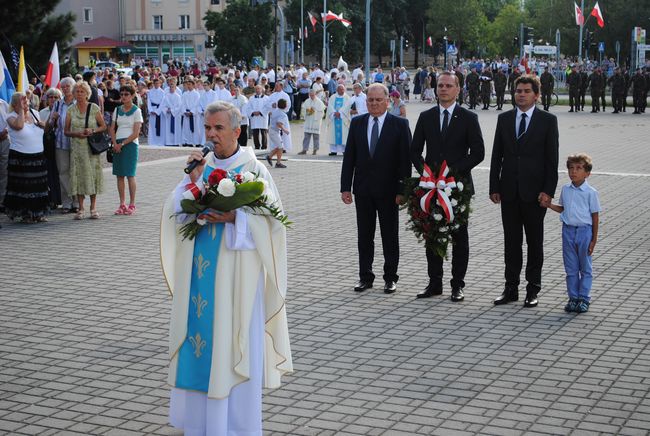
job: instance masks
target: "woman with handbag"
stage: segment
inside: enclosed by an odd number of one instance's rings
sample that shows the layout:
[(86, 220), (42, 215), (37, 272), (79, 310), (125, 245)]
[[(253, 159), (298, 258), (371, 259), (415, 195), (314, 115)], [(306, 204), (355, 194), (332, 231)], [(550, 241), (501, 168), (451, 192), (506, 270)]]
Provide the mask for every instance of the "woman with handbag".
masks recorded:
[[(135, 200), (136, 192), (136, 169), (138, 158), (138, 140), (143, 121), (141, 110), (133, 101), (136, 91), (132, 85), (124, 85), (120, 90), (121, 105), (116, 108), (112, 116), (113, 122), (110, 129), (111, 142), (113, 147), (113, 173), (117, 178), (117, 185), (120, 204), (114, 215), (133, 215), (136, 210)], [(125, 201), (125, 176), (128, 182), (129, 192), (129, 206), (127, 207)]]
[(11, 97), (10, 111), (6, 118), (10, 141), (10, 148), (8, 162), (8, 174), (7, 189), (4, 201), (5, 211), (12, 220), (17, 217), (21, 217), (23, 223), (46, 222), (49, 209), (47, 178), (47, 167), (43, 144), (43, 126), (36, 111), (31, 108), (26, 93), (16, 92)]
[(99, 154), (93, 154), (89, 142), (89, 137), (97, 133), (105, 132), (107, 128), (99, 106), (88, 101), (91, 95), (91, 89), (87, 82), (76, 82), (73, 88), (73, 93), (77, 102), (67, 110), (64, 134), (71, 138), (70, 163), (70, 174), (71, 194), (77, 196), (79, 203), (79, 210), (74, 218), (80, 220), (85, 218), (84, 202), (86, 194), (90, 196), (90, 219), (99, 219), (99, 215), (96, 209), (96, 195), (103, 191), (103, 179), (102, 168)]

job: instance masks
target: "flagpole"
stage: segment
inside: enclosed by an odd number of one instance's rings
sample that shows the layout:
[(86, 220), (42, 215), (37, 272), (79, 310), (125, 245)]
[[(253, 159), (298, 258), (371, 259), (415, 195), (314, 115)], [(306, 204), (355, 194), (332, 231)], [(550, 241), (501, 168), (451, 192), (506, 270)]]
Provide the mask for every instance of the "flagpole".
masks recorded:
[(300, 32), (301, 48), (300, 52), (300, 56), (301, 64), (304, 64), (304, 25), (303, 21), (304, 13), (304, 0), (301, 0), (301, 7)]
[(581, 13), (583, 18), (582, 18), (579, 31), (579, 61), (582, 61), (582, 42), (583, 34), (584, 20), (584, 0), (581, 0)]
[(366, 0), (365, 30), (365, 77), (366, 83), (369, 83), (370, 77), (370, 65), (369, 67), (370, 59), (370, 16), (371, 0)]
[(323, 0), (323, 12), (322, 16), (323, 34), (322, 58), (322, 62), (321, 67), (324, 72), (327, 67), (326, 64), (326, 47), (327, 41), (326, 28), (327, 0)]

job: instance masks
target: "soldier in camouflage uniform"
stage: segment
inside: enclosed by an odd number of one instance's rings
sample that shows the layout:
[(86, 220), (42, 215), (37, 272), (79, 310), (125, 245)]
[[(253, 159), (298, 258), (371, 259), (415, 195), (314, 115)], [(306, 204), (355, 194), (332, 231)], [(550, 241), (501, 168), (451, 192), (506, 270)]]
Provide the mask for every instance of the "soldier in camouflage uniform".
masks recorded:
[(587, 83), (589, 75), (588, 74), (583, 66), (579, 66), (580, 82), (580, 87), (579, 96), (580, 102), (579, 106), (581, 111), (584, 111), (586, 91), (587, 89)]
[[(461, 70), (460, 66), (455, 67), (455, 74), (458, 80), (459, 86), (461, 90), (462, 90), (464, 86), (465, 78)], [(463, 99), (463, 93), (459, 92), (457, 99), (457, 104), (461, 105), (462, 107)]]
[(481, 98), (483, 105), (483, 110), (488, 110), (490, 102), (492, 87), (492, 79), (493, 81), (492, 73), (488, 66), (481, 72), (480, 79), (480, 88)]
[(502, 69), (498, 69), (494, 78), (494, 84), (495, 92), (496, 96), (497, 110), (502, 110), (503, 105), (504, 101), (505, 90), (507, 85), (507, 77)]
[(622, 100), (625, 90), (625, 79), (623, 76), (619, 67), (617, 67), (613, 76), (609, 78), (608, 83), (610, 84), (611, 90), (612, 105), (614, 109), (613, 113), (618, 113), (622, 111)]
[(549, 72), (549, 68), (547, 65), (540, 77), (541, 89), (542, 102), (544, 110), (549, 111), (551, 100), (552, 94), (554, 90), (554, 79), (553, 75)]
[(580, 79), (580, 75), (577, 71), (575, 66), (572, 66), (571, 71), (567, 78), (566, 82), (569, 89), (569, 95), (570, 111), (568, 112), (573, 112), (579, 110), (579, 103)]
[(633, 114), (641, 114), (643, 109), (643, 104), (642, 104), (646, 90), (647, 85), (646, 80), (642, 72), (641, 68), (637, 68), (636, 73), (632, 76), (631, 80), (631, 84), (633, 89), (633, 98), (634, 110)]
[(622, 111), (626, 113), (627, 100), (629, 92), (629, 89), (631, 85), (631, 78), (627, 68), (623, 68), (622, 70), (622, 74), (625, 80), (625, 87), (622, 100)]
[(600, 68), (596, 68), (589, 77), (588, 86), (591, 90), (592, 108), (591, 113), (595, 113), (600, 112), (600, 96), (601, 96), (603, 80)]
[(470, 100), (470, 109), (475, 109), (477, 103), (477, 99), (479, 91), (479, 83), (480, 81), (479, 76), (476, 71), (476, 67), (473, 67), (469, 73), (466, 78), (466, 83), (469, 94)]
[(602, 111), (606, 113), (606, 94), (607, 82), (606, 71), (602, 70), (604, 71), (601, 71), (601, 82), (602, 80), (601, 89), (601, 95), (600, 93), (601, 101)]
[(508, 77), (508, 86), (510, 90), (511, 98), (511, 103), (513, 106), (513, 108), (516, 107), (515, 96), (514, 97), (515, 91), (515, 84), (516, 80), (521, 74), (522, 73), (518, 70), (517, 66), (513, 66), (512, 72), (511, 73)]

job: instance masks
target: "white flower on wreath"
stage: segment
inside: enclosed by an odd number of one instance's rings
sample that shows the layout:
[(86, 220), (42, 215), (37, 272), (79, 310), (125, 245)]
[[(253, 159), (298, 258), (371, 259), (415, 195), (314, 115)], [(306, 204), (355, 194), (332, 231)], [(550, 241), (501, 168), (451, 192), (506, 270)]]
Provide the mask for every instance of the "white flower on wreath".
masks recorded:
[(207, 220), (202, 218), (197, 218), (196, 221), (197, 224), (201, 226), (205, 225), (207, 222)]
[(462, 192), (464, 188), (464, 184), (460, 181), (456, 183), (456, 186), (459, 191)]
[(223, 178), (219, 183), (217, 188), (217, 192), (225, 197), (229, 197), (233, 196), (236, 190), (236, 188), (235, 184), (232, 180), (228, 178)]
[(452, 194), (452, 190), (451, 187), (446, 187), (445, 190), (444, 189), (446, 195), (449, 196)]
[(460, 211), (463, 212), (466, 210), (466, 206), (465, 205), (461, 205), (460, 207)]
[(244, 183), (253, 181), (255, 180), (255, 176), (252, 172), (248, 171), (247, 171), (242, 174), (243, 181)]
[(456, 207), (458, 205), (458, 201), (456, 199), (452, 199), (450, 202), (453, 207)]
[(437, 221), (441, 221), (443, 217), (441, 214), (437, 214), (437, 213), (433, 215), (434, 220)]

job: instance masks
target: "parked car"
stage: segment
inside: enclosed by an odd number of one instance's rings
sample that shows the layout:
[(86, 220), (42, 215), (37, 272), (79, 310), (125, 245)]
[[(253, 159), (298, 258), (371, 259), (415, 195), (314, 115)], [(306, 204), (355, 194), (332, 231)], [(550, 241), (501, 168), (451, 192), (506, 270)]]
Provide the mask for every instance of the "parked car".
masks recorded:
[(113, 69), (113, 68), (120, 74), (124, 74), (130, 76), (132, 73), (132, 68), (128, 67), (121, 67), (120, 64), (110, 61), (101, 61), (96, 63), (95, 67), (96, 69), (100, 69), (102, 70), (106, 68)]

